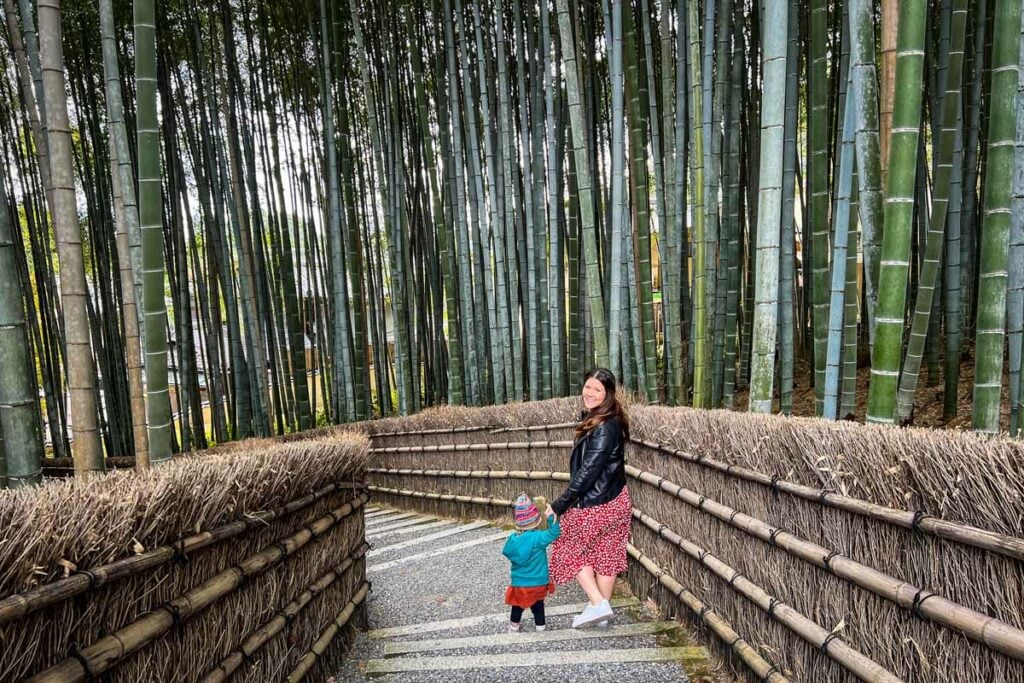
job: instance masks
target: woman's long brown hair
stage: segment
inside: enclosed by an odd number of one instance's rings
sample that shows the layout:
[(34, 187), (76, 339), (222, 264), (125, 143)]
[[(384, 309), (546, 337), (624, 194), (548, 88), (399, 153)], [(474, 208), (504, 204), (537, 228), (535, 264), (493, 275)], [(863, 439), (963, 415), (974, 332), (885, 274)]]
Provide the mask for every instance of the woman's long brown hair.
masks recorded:
[(590, 379), (596, 379), (601, 382), (606, 392), (605, 400), (596, 408), (586, 413), (576, 428), (576, 439), (579, 439), (607, 420), (617, 418), (620, 424), (625, 438), (629, 437), (629, 423), (627, 414), (616, 393), (616, 379), (613, 373), (605, 368), (594, 368), (584, 378), (584, 384)]

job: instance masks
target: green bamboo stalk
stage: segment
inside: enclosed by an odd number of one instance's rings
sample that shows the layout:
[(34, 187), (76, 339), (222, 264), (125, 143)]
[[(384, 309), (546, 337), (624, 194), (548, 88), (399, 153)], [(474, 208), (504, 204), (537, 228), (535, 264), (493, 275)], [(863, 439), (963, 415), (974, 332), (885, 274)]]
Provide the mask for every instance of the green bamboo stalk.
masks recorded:
[(922, 4), (909, 2), (900, 5), (896, 79), (900, 84), (895, 100), (884, 218), (875, 342), (872, 357), (871, 377), (868, 400), (867, 421), (874, 423), (892, 423), (895, 416), (897, 385), (899, 374), (909, 264), (921, 110), (925, 12)]
[(767, 0), (765, 14), (762, 61), (763, 93), (761, 120), (761, 140), (757, 242), (757, 270), (751, 368), (750, 412), (770, 413), (772, 405), (776, 333), (778, 325), (779, 251), (781, 209), (782, 168), (785, 109), (785, 87), (788, 39), (788, 7), (784, 0)]
[(976, 360), (972, 417), (974, 430), (985, 433), (997, 433), (1000, 428), (1000, 410), (1006, 314), (1006, 289), (1010, 218), (1010, 181), (1013, 170), (1015, 131), (1015, 104), (1018, 75), (1021, 0), (997, 0), (994, 10), (989, 123), (984, 208), (980, 248), (976, 341)]

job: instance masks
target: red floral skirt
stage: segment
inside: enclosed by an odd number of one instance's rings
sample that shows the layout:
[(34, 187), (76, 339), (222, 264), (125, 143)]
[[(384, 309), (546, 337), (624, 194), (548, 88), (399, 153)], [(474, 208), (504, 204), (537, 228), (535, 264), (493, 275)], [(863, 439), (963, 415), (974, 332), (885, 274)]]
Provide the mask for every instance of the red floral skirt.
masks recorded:
[(540, 600), (544, 600), (549, 593), (554, 593), (556, 586), (552, 583), (542, 586), (523, 587), (513, 586), (508, 586), (505, 595), (505, 601), (507, 605), (519, 607), (523, 609), (527, 609)]
[(553, 583), (560, 585), (573, 581), (583, 567), (591, 566), (597, 575), (614, 576), (625, 571), (628, 567), (627, 550), (632, 518), (632, 505), (628, 489), (624, 487), (617, 497), (605, 504), (584, 508), (570, 508), (559, 520), (561, 531), (559, 538), (553, 543), (550, 564), (550, 576)]

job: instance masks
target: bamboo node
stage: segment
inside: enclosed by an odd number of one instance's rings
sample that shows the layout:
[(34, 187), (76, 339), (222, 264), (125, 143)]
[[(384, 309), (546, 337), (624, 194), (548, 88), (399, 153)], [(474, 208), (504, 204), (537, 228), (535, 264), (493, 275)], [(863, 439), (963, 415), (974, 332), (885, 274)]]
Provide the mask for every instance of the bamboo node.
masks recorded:
[(734, 509), (730, 515), (729, 521), (730, 525), (734, 524), (735, 517), (741, 512), (738, 510)]
[[(697, 506), (698, 510), (702, 510), (702, 507), (705, 501), (706, 501), (706, 497), (703, 495), (701, 495), (698, 500), (698, 502)], [(730, 522), (732, 521), (731, 519)]]
[(919, 511), (915, 511), (911, 524), (911, 528), (916, 531), (921, 531), (920, 526), (921, 522), (925, 519), (932, 516), (922, 510), (917, 510)]
[(911, 607), (912, 612), (918, 617), (925, 620), (926, 618), (921, 611), (921, 607), (926, 600), (936, 595), (934, 592), (928, 591), (926, 595), (921, 595), (926, 592), (925, 588), (920, 588), (916, 593), (913, 599)]
[(820, 647), (820, 648), (824, 653), (828, 654), (828, 647), (831, 643), (833, 641), (840, 638), (840, 634), (837, 632), (832, 632), (824, 639)]
[(172, 544), (173, 552), (172, 560), (180, 566), (185, 565), (189, 560), (189, 559), (185, 551), (185, 545), (184, 538), (180, 538), (176, 543)]
[(772, 665), (766, 672), (762, 678), (762, 681), (770, 681), (771, 677), (776, 674), (782, 674), (776, 665)]
[(81, 569), (72, 573), (72, 575), (82, 575), (86, 577), (89, 583), (89, 590), (92, 591), (97, 587), (98, 583), (98, 578), (92, 570), (88, 569)]
[(705, 563), (705, 559), (708, 555), (709, 554), (707, 550), (703, 549), (701, 549), (698, 553), (698, 558), (700, 563), (703, 564)]
[(782, 478), (780, 475), (774, 475), (771, 479), (770, 483), (770, 487), (775, 495), (778, 496), (779, 492), (779, 487), (778, 485)]
[(832, 550), (823, 558), (823, 562), (826, 568), (832, 571), (830, 563), (835, 557), (843, 555), (840, 551)]
[(82, 668), (84, 675), (84, 680), (88, 683), (90, 683), (96, 679), (90, 668), (88, 661), (76, 648), (68, 653), (69, 658), (75, 659)]
[(180, 636), (183, 630), (183, 623), (179, 609), (173, 602), (167, 602), (160, 606), (160, 608), (166, 611), (171, 616), (174, 630)]
[(731, 588), (735, 589), (735, 581), (740, 578), (744, 576), (742, 573), (737, 571), (733, 575), (729, 580), (728, 584)]
[(774, 610), (783, 602), (776, 597), (771, 597), (767, 611), (770, 617), (775, 618)]
[(707, 614), (715, 611), (711, 606), (705, 604), (700, 610), (698, 616), (701, 621), (704, 621)]
[(728, 646), (730, 650), (734, 648), (736, 644), (742, 640), (741, 636), (737, 634), (735, 638), (730, 642)]
[(785, 532), (784, 528), (779, 527), (775, 527), (770, 534), (769, 539), (770, 544), (777, 547), (777, 538), (780, 534)]

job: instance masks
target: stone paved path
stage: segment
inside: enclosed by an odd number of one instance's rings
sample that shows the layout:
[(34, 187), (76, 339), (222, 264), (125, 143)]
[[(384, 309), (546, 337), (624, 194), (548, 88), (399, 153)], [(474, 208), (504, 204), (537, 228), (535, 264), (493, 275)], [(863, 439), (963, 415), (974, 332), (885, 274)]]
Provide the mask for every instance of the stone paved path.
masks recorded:
[(367, 575), (373, 586), (368, 602), (370, 632), (359, 633), (334, 681), (377, 681), (381, 683), (488, 682), (534, 680), (638, 683), (690, 680), (688, 673), (702, 680), (707, 667), (706, 651), (689, 644), (674, 624), (657, 621), (637, 600), (627, 595), (615, 599), (616, 614), (609, 629), (571, 630), (571, 621), (586, 599), (577, 585), (564, 586), (546, 600), (548, 630), (536, 632), (529, 612), (524, 615), (521, 633), (509, 634), (503, 597), (508, 578), (508, 561), (499, 553), (509, 531), (488, 523), (447, 520), (403, 511), (370, 507), (366, 513), (367, 539), (372, 544), (367, 559)]

